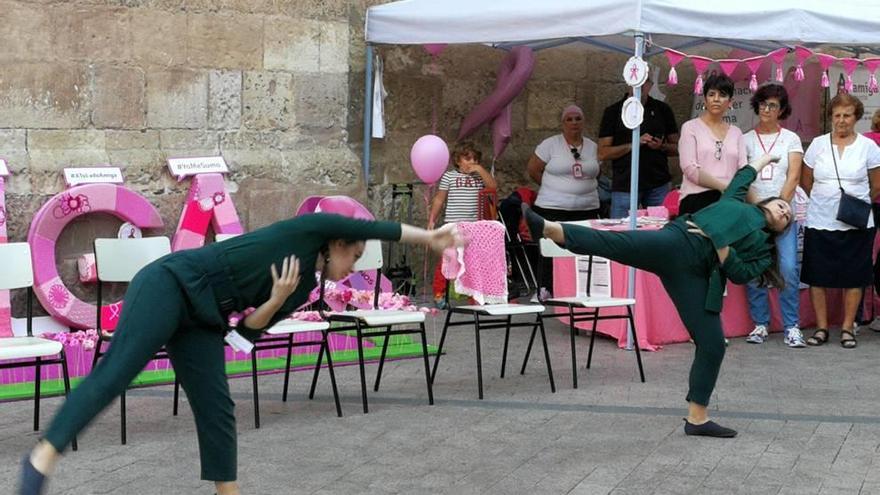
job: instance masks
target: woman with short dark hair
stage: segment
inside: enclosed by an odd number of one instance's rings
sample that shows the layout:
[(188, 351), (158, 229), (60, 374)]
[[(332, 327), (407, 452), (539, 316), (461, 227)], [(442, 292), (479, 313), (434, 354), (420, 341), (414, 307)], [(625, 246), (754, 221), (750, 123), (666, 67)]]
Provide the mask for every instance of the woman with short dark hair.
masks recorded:
[(712, 74), (705, 82), (703, 92), (705, 109), (699, 116), (684, 123), (681, 129), (678, 149), (683, 176), (681, 190), (680, 214), (693, 213), (717, 201), (738, 169), (747, 163), (745, 144), (742, 133), (737, 127), (725, 122), (724, 116), (730, 107), (734, 91), (734, 83), (728, 76), (721, 74)]

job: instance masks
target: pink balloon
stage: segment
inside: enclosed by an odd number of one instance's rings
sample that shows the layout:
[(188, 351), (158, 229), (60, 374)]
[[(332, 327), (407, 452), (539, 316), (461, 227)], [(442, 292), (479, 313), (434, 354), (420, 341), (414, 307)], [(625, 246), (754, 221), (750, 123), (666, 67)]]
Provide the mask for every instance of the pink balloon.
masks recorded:
[(432, 57), (436, 57), (440, 55), (446, 48), (447, 44), (424, 44), (423, 47), (427, 53), (429, 53)]
[(510, 104), (523, 89), (531, 75), (534, 66), (535, 58), (531, 48), (524, 46), (516, 46), (506, 56), (499, 67), (495, 89), (488, 97), (477, 105), (463, 120), (458, 136), (459, 140), (471, 135), (480, 127), (499, 115), (506, 106)]
[(418, 139), (414, 144), (411, 150), (411, 164), (414, 171), (421, 180), (427, 184), (432, 184), (438, 181), (446, 170), (449, 160), (449, 150), (445, 142), (440, 138), (434, 135), (425, 135)]

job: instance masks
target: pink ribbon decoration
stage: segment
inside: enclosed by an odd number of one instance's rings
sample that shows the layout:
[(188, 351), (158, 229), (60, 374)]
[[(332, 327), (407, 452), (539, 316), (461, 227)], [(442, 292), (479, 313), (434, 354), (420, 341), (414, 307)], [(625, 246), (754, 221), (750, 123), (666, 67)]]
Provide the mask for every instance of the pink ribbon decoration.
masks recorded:
[(784, 80), (782, 65), (786, 56), (788, 52), (787, 48), (783, 47), (772, 52), (767, 56), (776, 63), (776, 81), (782, 83)]
[(794, 77), (796, 81), (803, 81), (805, 76), (804, 77), (803, 63), (814, 53), (810, 50), (802, 46), (795, 46), (795, 55), (797, 62), (797, 66), (795, 72)]
[(816, 53), (819, 62), (823, 72), (821, 78), (821, 86), (825, 88), (829, 87), (830, 84), (828, 74), (828, 69), (838, 60), (837, 57), (828, 54)]
[(853, 89), (853, 84), (852, 75), (858, 66), (861, 61), (859, 59), (851, 58), (842, 58), (840, 60), (847, 77), (845, 83), (845, 90), (847, 93), (851, 93)]
[(678, 85), (678, 78), (677, 73), (675, 67), (680, 61), (687, 57), (685, 54), (671, 49), (666, 49), (665, 54), (666, 57), (669, 62), (671, 68), (668, 76), (667, 83), (669, 85)]
[(751, 73), (749, 85), (750, 92), (756, 92), (758, 88), (757, 76), (757, 72), (766, 59), (766, 56), (756, 56), (744, 60), (744, 62), (750, 71)]
[(734, 72), (742, 61), (738, 59), (722, 59), (717, 61), (723, 73), (729, 77), (732, 77), (733, 72)]
[(869, 73), (869, 91), (873, 94), (880, 92), (880, 87), (878, 87), (878, 82), (875, 75), (876, 70), (880, 67), (880, 58), (873, 58), (869, 59), (862, 60), (863, 65), (865, 66)]
[(703, 74), (713, 62), (713, 60), (705, 57), (697, 56), (689, 56), (695, 68), (697, 75), (694, 86), (694, 94), (699, 95), (703, 94)]

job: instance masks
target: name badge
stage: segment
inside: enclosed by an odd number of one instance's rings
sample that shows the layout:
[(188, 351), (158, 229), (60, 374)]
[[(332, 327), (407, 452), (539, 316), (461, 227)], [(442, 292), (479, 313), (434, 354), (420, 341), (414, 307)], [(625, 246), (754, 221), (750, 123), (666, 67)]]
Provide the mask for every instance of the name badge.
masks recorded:
[(772, 180), (773, 176), (773, 166), (771, 165), (767, 165), (769, 166), (766, 166), (761, 170), (760, 177), (761, 180)]
[(252, 351), (254, 347), (253, 343), (252, 343), (239, 334), (236, 330), (232, 330), (225, 336), (224, 341), (237, 351), (243, 352), (248, 354)]
[(572, 167), (572, 174), (575, 179), (582, 179), (584, 178), (583, 169), (583, 165), (580, 163), (574, 163)]

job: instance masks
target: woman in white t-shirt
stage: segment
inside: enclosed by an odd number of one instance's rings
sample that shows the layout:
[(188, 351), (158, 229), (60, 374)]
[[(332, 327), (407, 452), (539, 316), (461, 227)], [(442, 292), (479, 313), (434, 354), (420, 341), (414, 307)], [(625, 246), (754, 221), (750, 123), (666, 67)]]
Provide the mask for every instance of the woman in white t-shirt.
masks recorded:
[[(561, 114), (562, 132), (546, 139), (537, 146), (527, 165), (528, 176), (540, 186), (533, 210), (546, 219), (556, 221), (572, 221), (598, 218), (600, 205), (598, 190), (599, 163), (597, 157), (597, 144), (583, 135), (584, 123), (584, 113), (577, 105), (568, 105)], [(552, 288), (552, 265), (545, 259), (541, 286), (548, 290)]]
[[(744, 135), (748, 163), (767, 154), (781, 157), (779, 161), (764, 168), (751, 186), (749, 192), (749, 201), (754, 203), (771, 198), (780, 197), (791, 204), (801, 173), (803, 150), (799, 135), (781, 126), (780, 121), (785, 119), (792, 113), (787, 92), (783, 85), (772, 83), (760, 87), (751, 98), (751, 107), (759, 119), (757, 126)], [(784, 343), (790, 347), (806, 347), (805, 341), (799, 327), (799, 272), (797, 258), (797, 226), (795, 225), (780, 233), (775, 239), (780, 274), (785, 282), (785, 286), (779, 293), (784, 332)], [(746, 340), (751, 343), (763, 343), (768, 336), (770, 313), (767, 288), (759, 286), (756, 281), (747, 285), (749, 312), (755, 327)]]
[(855, 317), (862, 295), (862, 289), (872, 283), (872, 250), (875, 230), (873, 220), (869, 215), (867, 228), (859, 229), (836, 219), (843, 187), (847, 194), (868, 202), (880, 195), (880, 148), (870, 139), (855, 132), (855, 123), (863, 116), (864, 108), (861, 100), (843, 92), (833, 98), (828, 106), (833, 128), (831, 133), (815, 137), (804, 156), (801, 186), (810, 197), (810, 202), (807, 210), (801, 280), (810, 286), (810, 296), (816, 314), (817, 330), (806, 342), (811, 345), (822, 345), (829, 339), (826, 296), (826, 288), (844, 288), (844, 312), (840, 343), (845, 348), (855, 348), (857, 344), (854, 334)]

